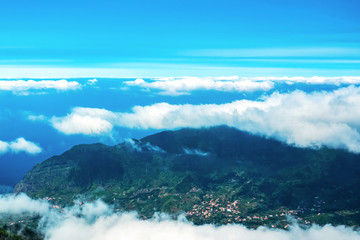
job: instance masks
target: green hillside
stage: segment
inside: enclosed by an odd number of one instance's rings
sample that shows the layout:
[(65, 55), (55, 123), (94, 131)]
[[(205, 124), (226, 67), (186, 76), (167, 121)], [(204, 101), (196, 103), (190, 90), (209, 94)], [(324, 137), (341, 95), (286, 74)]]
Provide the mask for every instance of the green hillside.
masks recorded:
[(315, 222), (321, 224), (332, 223), (359, 226), (360, 220), (359, 210), (360, 206), (360, 155), (350, 153), (345, 151), (325, 148), (317, 149), (298, 148), (281, 143), (275, 140), (251, 135), (229, 127), (221, 126), (212, 128), (192, 129), (183, 129), (176, 131), (166, 131), (137, 140), (130, 140), (115, 146), (107, 146), (102, 144), (80, 145), (74, 147), (60, 156), (55, 156), (34, 167), (15, 188), (15, 193), (24, 192), (32, 197), (39, 198), (50, 197), (54, 203), (65, 205), (80, 197), (89, 200), (101, 197), (107, 202), (114, 205), (117, 210), (137, 210), (143, 218), (149, 218), (156, 212), (165, 212), (176, 215), (182, 213), (197, 224), (208, 223), (226, 224), (236, 222), (252, 227), (264, 225), (279, 227), (285, 227), (288, 222), (286, 216), (291, 215), (306, 225)]

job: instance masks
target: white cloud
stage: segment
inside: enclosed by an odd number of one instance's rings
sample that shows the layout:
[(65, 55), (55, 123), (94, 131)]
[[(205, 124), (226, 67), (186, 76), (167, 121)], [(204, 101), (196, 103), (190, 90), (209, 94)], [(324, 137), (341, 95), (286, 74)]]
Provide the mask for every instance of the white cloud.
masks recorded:
[(289, 240), (295, 239), (302, 240), (316, 240), (320, 239), (335, 240), (341, 239), (346, 240), (356, 240), (360, 239), (360, 232), (348, 227), (342, 226), (333, 226), (327, 225), (323, 227), (313, 225), (306, 229), (303, 229), (295, 225), (290, 226), (287, 231), (273, 228), (260, 227), (257, 229), (249, 229), (242, 225), (233, 224), (229, 225), (216, 226), (211, 224), (199, 225), (195, 225), (180, 216), (176, 221), (163, 214), (157, 214), (153, 218), (146, 220), (142, 220), (138, 219), (135, 213), (114, 213), (112, 208), (98, 200), (92, 203), (85, 203), (82, 207), (78, 205), (71, 207), (65, 208), (63, 213), (51, 207), (49, 203), (39, 200), (33, 200), (22, 194), (17, 196), (9, 195), (0, 197), (0, 217), (12, 214), (35, 214), (40, 215), (39, 229), (48, 240), (93, 240), (97, 239), (110, 240), (120, 239), (127, 240), (141, 240), (145, 239), (154, 240), (177, 239), (198, 240), (249, 240), (256, 239), (260, 240), (264, 239), (269, 240), (276, 239)]
[(31, 91), (36, 90), (45, 90), (52, 89), (65, 91), (68, 90), (73, 90), (77, 89), (81, 87), (81, 84), (75, 81), (69, 81), (62, 79), (64, 80), (36, 80), (38, 81), (32, 80), (0, 80), (0, 91), (11, 91), (18, 94), (28, 94), (30, 90)]
[(289, 84), (300, 83), (317, 85), (321, 84), (326, 85), (334, 85), (339, 86), (343, 84), (351, 85), (352, 84), (356, 85), (360, 84), (360, 76), (353, 76), (331, 77), (326, 77), (315, 76), (311, 77), (263, 77), (249, 78), (249, 80), (256, 81), (265, 81), (280, 82), (284, 82)]
[(138, 142), (133, 139), (129, 138), (128, 138), (124, 140), (125, 143), (134, 150), (138, 152), (142, 152), (145, 149), (149, 151), (163, 153), (165, 153), (165, 151), (159, 147), (155, 145), (153, 145), (148, 142), (145, 144), (141, 143), (143, 142)]
[(240, 79), (236, 77), (208, 77), (204, 78), (194, 77), (172, 78), (160, 78), (146, 81), (142, 79), (138, 79), (124, 82), (127, 86), (135, 86), (147, 89), (152, 89), (161, 90), (160, 94), (177, 96), (180, 95), (189, 94), (190, 91), (199, 90), (213, 90), (227, 92), (239, 92), (266, 91), (272, 89), (274, 85), (274, 83), (270, 81), (259, 81), (244, 79)]
[(104, 109), (88, 108), (83, 108), (79, 107), (73, 109), (71, 113), (64, 117), (53, 117), (50, 121), (53, 127), (59, 131), (63, 133), (68, 135), (73, 134), (98, 135), (109, 133), (112, 131), (114, 118), (116, 118), (116, 114), (113, 113)]
[(3, 154), (9, 152), (19, 153), (20, 152), (25, 152), (29, 154), (37, 154), (42, 152), (42, 149), (36, 144), (25, 139), (21, 137), (13, 141), (9, 142), (0, 141), (0, 154)]
[(192, 155), (204, 156), (208, 156), (210, 154), (207, 152), (203, 152), (202, 150), (198, 149), (193, 149), (185, 148), (183, 149), (185, 154)]
[(165, 153), (166, 151), (159, 147), (160, 146), (153, 145), (148, 142), (145, 144), (145, 148), (147, 148), (147, 150), (155, 152)]
[(134, 151), (141, 152), (142, 150), (141, 146), (132, 139), (130, 138), (126, 138), (124, 142), (134, 150)]
[(272, 137), (284, 142), (302, 147), (314, 147), (327, 146), (333, 148), (342, 148), (354, 152), (360, 153), (360, 88), (351, 86), (330, 92), (319, 92), (307, 93), (300, 91), (283, 94), (275, 93), (259, 101), (241, 100), (225, 104), (183, 105), (173, 105), (166, 103), (158, 103), (146, 106), (136, 106), (132, 108), (132, 112), (114, 113), (103, 109), (83, 108), (76, 108), (68, 115), (64, 117), (54, 117), (51, 122), (55, 128), (66, 134), (85, 134), (92, 135), (109, 133), (114, 126), (143, 129), (174, 129), (182, 127), (207, 127), (225, 124), (254, 134)]
[(33, 214), (45, 214), (49, 209), (49, 205), (47, 202), (39, 200), (35, 200), (31, 199), (27, 196), (24, 194), (21, 194), (17, 195), (0, 195), (0, 216), (3, 214), (22, 214), (26, 213)]
[(89, 79), (87, 82), (88, 85), (94, 85), (99, 81), (96, 79)]
[(42, 115), (29, 115), (28, 118), (29, 120), (34, 121), (45, 121), (47, 120), (46, 116)]
[(9, 147), (9, 143), (2, 141), (0, 141), (0, 154), (6, 153), (7, 152)]
[(322, 239), (335, 240), (339, 239), (348, 240), (357, 240), (360, 236), (359, 232), (343, 226), (334, 227), (328, 225), (324, 227), (314, 226), (306, 230), (298, 227), (293, 227), (288, 231), (261, 227), (255, 230), (248, 229), (241, 225), (228, 225), (224, 226), (204, 225), (197, 226), (185, 221), (178, 220), (178, 221), (166, 219), (153, 219), (144, 221), (137, 219), (134, 215), (126, 214), (119, 214), (106, 217), (100, 217), (93, 223), (89, 223), (79, 218), (70, 218), (66, 220), (60, 225), (48, 231), (47, 237), (51, 240), (73, 239), (80, 240), (84, 239), (89, 240), (97, 239), (110, 240), (120, 239), (127, 240), (138, 240), (142, 239), (157, 240), (162, 240), (171, 239), (178, 240), (182, 239), (193, 240), (249, 240), (253, 239), (262, 240), (273, 240), (277, 239), (288, 240), (294, 239), (303, 240), (315, 240)]
[(119, 114), (119, 125), (138, 128), (172, 129), (180, 127), (199, 127), (226, 124), (252, 133), (276, 138), (287, 143), (303, 147), (317, 147), (323, 145), (338, 148), (345, 148), (354, 152), (360, 152), (360, 88), (350, 87), (331, 92), (317, 92), (308, 94), (298, 91), (287, 94), (280, 94), (276, 93), (266, 98), (262, 101), (256, 101), (242, 100), (220, 105), (213, 104), (203, 105), (173, 105), (161, 103), (143, 107), (137, 106), (133, 108), (133, 113), (125, 113)]
[(41, 152), (42, 150), (41, 148), (34, 143), (26, 140), (23, 138), (19, 138), (9, 144), (9, 148), (14, 152), (26, 152), (30, 154), (37, 154)]
[(145, 89), (159, 90), (158, 94), (175, 96), (184, 95), (189, 95), (191, 91), (202, 90), (211, 90), (227, 92), (243, 92), (264, 91), (268, 91), (274, 88), (275, 83), (285, 83), (290, 85), (298, 83), (313, 85), (333, 85), (337, 86), (344, 85), (360, 85), (360, 76), (322, 77), (317, 76), (307, 77), (251, 77), (249, 78), (245, 77), (241, 78), (237, 76), (231, 76), (229, 77), (178, 77), (154, 78), (149, 80), (139, 79), (123, 82), (130, 87), (139, 87)]

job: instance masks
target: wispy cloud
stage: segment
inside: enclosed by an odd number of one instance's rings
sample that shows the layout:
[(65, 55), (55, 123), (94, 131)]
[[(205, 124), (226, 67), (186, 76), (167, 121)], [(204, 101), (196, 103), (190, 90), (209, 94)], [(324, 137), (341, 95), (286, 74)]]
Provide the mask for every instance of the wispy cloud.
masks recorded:
[(360, 76), (322, 77), (319, 76), (307, 77), (255, 77), (250, 78), (244, 77), (232, 76), (230, 77), (179, 77), (157, 78), (147, 79), (149, 80), (140, 79), (132, 80), (123, 82), (129, 87), (137, 87), (148, 90), (155, 90), (157, 94), (174, 96), (185, 95), (189, 95), (192, 91), (203, 90), (209, 91), (236, 92), (268, 91), (274, 88), (275, 83), (283, 82), (289, 84), (301, 83), (313, 85), (334, 85), (339, 86), (341, 85), (360, 84)]
[(319, 75), (323, 76), (360, 75), (360, 71), (358, 68), (346, 69), (322, 68), (316, 68), (312, 67), (308, 68), (300, 67), (296, 68), (280, 67), (259, 67), (255, 66), (251, 67), (215, 65), (211, 64), (171, 64), (155, 63), (128, 63), (108, 64), (107, 67), (82, 67), (43, 67), (27, 65), (0, 65), (0, 78), (4, 79), (25, 78), (40, 78), (44, 79), (53, 78), (137, 78), (151, 78), (171, 76), (181, 77), (184, 76), (196, 76), (200, 77), (213, 76), (236, 75), (249, 77), (272, 76), (280, 77), (285, 75), (288, 76), (310, 76)]
[(212, 49), (192, 50), (181, 53), (186, 56), (211, 57), (226, 57), (224, 58), (232, 57), (230, 58), (239, 57), (360, 57), (360, 48), (344, 48), (338, 47), (334, 48), (320, 47), (307, 47), (305, 48), (252, 48), (223, 49)]
[(263, 81), (280, 82), (284, 82), (289, 84), (300, 83), (318, 85), (320, 84), (325, 85), (334, 85), (338, 86), (343, 85), (356, 85), (360, 84), (360, 76), (352, 76), (332, 77), (328, 77), (315, 76), (311, 77), (265, 77), (245, 78), (254, 81)]
[(15, 93), (16, 94), (29, 94), (31, 91), (46, 90), (52, 89), (64, 91), (71, 90), (79, 89), (81, 86), (81, 84), (75, 81), (69, 81), (62, 79), (64, 80), (8, 80), (0, 80), (0, 91), (11, 91)]
[(206, 156), (207, 156), (211, 153), (205, 152), (201, 151), (203, 150), (197, 149), (184, 148), (184, 150), (183, 148), (185, 154), (190, 155)]
[(165, 151), (159, 147), (155, 145), (153, 145), (148, 142), (144, 143), (133, 140), (135, 139), (128, 138), (124, 141), (127, 146), (128, 146), (132, 149), (138, 152), (141, 152), (145, 150), (148, 151), (154, 152), (165, 153)]
[(151, 80), (147, 80), (139, 79), (123, 82), (129, 86), (134, 86), (147, 89), (151, 89), (160, 90), (159, 94), (176, 96), (181, 95), (190, 94), (190, 91), (201, 90), (211, 90), (227, 92), (243, 92), (262, 91), (266, 91), (272, 89), (274, 85), (272, 81), (260, 81), (244, 79), (240, 79), (236, 77), (208, 77), (204, 78), (194, 77), (172, 78), (160, 78)]
[(0, 154), (4, 154), (10, 152), (16, 153), (23, 152), (30, 154), (37, 154), (42, 152), (42, 151), (41, 147), (36, 144), (25, 139), (21, 137), (22, 138), (18, 138), (15, 140), (10, 142), (0, 141)]
[(94, 85), (99, 81), (96, 79), (89, 79), (87, 82), (88, 85)]

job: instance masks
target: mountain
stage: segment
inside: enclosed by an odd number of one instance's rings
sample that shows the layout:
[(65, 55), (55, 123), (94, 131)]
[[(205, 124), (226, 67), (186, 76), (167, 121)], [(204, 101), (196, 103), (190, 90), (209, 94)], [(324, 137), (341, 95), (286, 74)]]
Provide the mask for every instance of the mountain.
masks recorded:
[(221, 224), (237, 222), (252, 227), (267, 225), (285, 227), (288, 221), (286, 216), (291, 215), (305, 224), (315, 222), (321, 224), (331, 223), (359, 226), (360, 220), (360, 155), (328, 148), (312, 149), (299, 148), (287, 145), (275, 140), (257, 136), (224, 126), (210, 128), (192, 129), (183, 129), (176, 131), (164, 131), (139, 140), (131, 139), (115, 146), (108, 146), (101, 144), (79, 145), (60, 155), (51, 158), (35, 166), (15, 188), (15, 193), (25, 192), (32, 197), (41, 198), (48, 197), (58, 204), (69, 204), (78, 198), (90, 200), (100, 198), (114, 205), (117, 210), (137, 210), (142, 218), (148, 218), (158, 211), (174, 214), (185, 213), (186, 217), (198, 224), (205, 223), (214, 223)]

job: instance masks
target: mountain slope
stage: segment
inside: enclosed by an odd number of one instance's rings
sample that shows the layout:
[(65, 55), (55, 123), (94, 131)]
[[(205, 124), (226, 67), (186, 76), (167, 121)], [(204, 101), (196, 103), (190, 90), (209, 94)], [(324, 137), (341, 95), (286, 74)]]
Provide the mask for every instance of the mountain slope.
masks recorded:
[[(284, 225), (285, 221), (282, 213), (296, 212), (301, 218), (323, 223), (341, 223), (358, 226), (360, 219), (357, 211), (360, 205), (360, 156), (340, 150), (328, 149), (305, 149), (289, 146), (274, 140), (251, 135), (229, 127), (220, 127), (197, 129), (183, 129), (176, 131), (167, 131), (152, 135), (139, 140), (130, 140), (115, 146), (107, 146), (101, 144), (79, 145), (59, 156), (55, 156), (34, 167), (15, 188), (15, 193), (24, 192), (33, 197), (61, 197), (61, 203), (69, 203), (80, 195), (89, 199), (101, 197), (106, 201), (114, 204), (120, 210), (138, 210), (143, 217), (149, 217), (156, 211), (175, 213), (186, 212), (187, 217), (197, 223), (210, 222), (221, 223), (242, 222), (254, 227), (267, 223)], [(280, 216), (273, 219), (262, 217), (262, 221), (247, 218), (255, 214)], [(344, 210), (349, 210), (351, 214), (345, 217), (340, 214)], [(319, 212), (327, 217), (318, 218)]]

